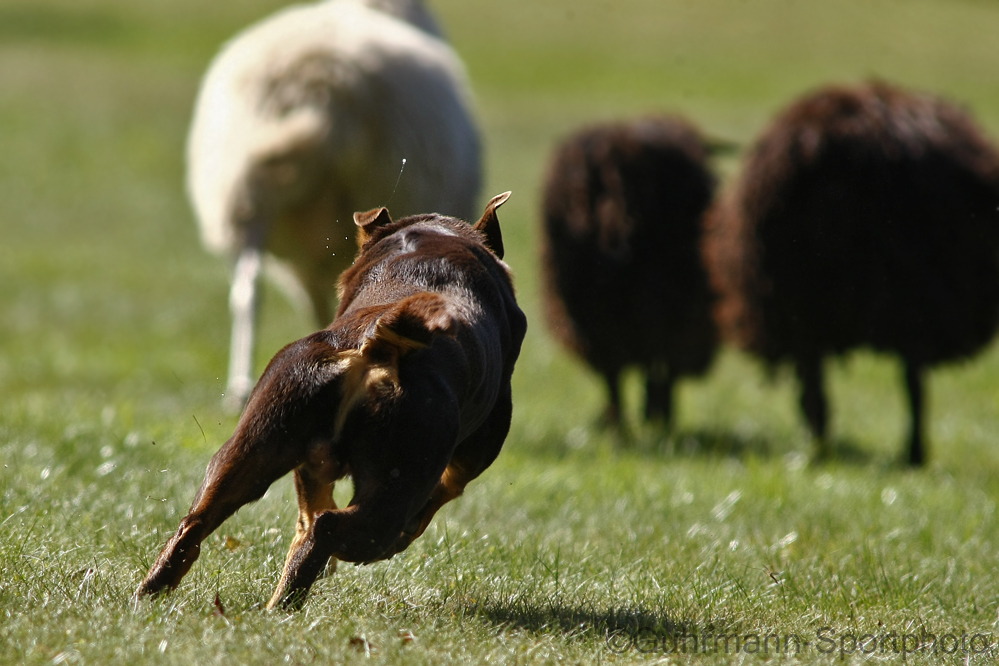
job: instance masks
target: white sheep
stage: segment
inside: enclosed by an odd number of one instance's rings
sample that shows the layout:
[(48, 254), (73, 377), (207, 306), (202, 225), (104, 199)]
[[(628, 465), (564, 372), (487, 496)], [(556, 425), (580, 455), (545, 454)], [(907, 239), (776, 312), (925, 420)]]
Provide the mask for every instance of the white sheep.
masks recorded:
[(205, 247), (234, 261), (230, 297), (232, 332), (226, 402), (241, 407), (253, 386), (254, 327), (258, 302), (258, 281), (266, 254), (277, 278), (310, 301), (320, 327), (330, 322), (337, 277), (352, 261), (356, 251), (353, 212), (389, 204), (402, 215), (435, 212), (467, 219), (473, 215), (481, 178), (479, 137), (469, 110), (469, 96), (463, 65), (450, 47), (436, 36), (440, 29), (419, 0), (329, 0), (314, 4), (289, 7), (243, 31), (223, 47), (206, 72), (196, 103), (187, 148), (187, 185)]

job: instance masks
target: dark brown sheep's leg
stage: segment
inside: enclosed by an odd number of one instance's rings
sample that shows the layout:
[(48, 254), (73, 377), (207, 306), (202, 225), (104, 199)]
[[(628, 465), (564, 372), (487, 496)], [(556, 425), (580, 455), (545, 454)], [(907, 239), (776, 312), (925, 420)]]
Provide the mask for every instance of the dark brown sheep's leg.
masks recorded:
[(924, 390), (921, 365), (910, 360), (905, 360), (905, 380), (910, 409), (910, 425), (908, 459), (908, 464), (919, 467), (925, 463), (925, 456), (923, 430), (924, 396)]
[(801, 386), (800, 405), (809, 427), (819, 446), (819, 456), (825, 456), (829, 454), (829, 445), (827, 437), (828, 419), (828, 407), (824, 387), (824, 379), (821, 355), (811, 355), (796, 358), (796, 371)]
[(619, 426), (621, 421), (621, 402), (617, 371), (603, 371), (602, 375), (608, 390), (608, 403), (603, 418), (605, 423), (613, 427)]
[(673, 394), (675, 383), (674, 375), (666, 368), (650, 369), (646, 382), (646, 402), (645, 413), (646, 419), (661, 419), (664, 425), (668, 426), (672, 420), (673, 402)]

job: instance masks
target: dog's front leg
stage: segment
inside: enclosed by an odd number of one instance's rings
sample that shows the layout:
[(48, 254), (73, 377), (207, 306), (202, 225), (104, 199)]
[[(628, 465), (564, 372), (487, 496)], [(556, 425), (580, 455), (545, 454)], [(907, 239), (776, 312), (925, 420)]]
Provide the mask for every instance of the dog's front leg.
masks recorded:
[[(304, 466), (295, 470), (294, 476), (299, 508), (299, 517), (296, 527), (296, 533), (292, 541), (286, 560), (280, 583), (268, 604), (268, 608), (274, 608), (285, 595), (286, 581), (293, 580), (297, 576), (292, 572), (299, 566), (298, 562), (302, 556), (300, 552), (304, 543), (314, 531), (316, 517), (327, 511), (333, 511), (337, 509), (333, 496), (334, 482), (329, 478), (335, 478), (335, 474), (330, 475), (316, 474), (314, 470)], [(335, 570), (336, 562), (335, 558), (331, 564)], [(323, 567), (327, 566), (324, 561)]]
[(409, 492), (398, 493), (387, 487), (372, 495), (362, 494), (362, 500), (343, 509), (327, 511), (315, 517), (311, 531), (297, 541), (288, 556), (284, 572), (268, 608), (282, 607), (288, 609), (300, 609), (308, 591), (321, 573), (331, 557), (355, 563), (370, 563), (384, 558), (397, 540), (405, 524), (406, 516), (405, 507), (413, 501)]
[(386, 553), (386, 558), (404, 550), (426, 530), (437, 511), (449, 502), (461, 495), (468, 483), (479, 476), (497, 457), (509, 430), (512, 414), (512, 401), (509, 383), (505, 382), (487, 419), (479, 428), (456, 447), (448, 464), (425, 505), (410, 520), (390, 552)]
[(369, 563), (395, 555), (394, 548), (410, 520), (429, 500), (447, 466), (457, 436), (459, 420), (456, 401), (432, 374), (422, 385), (413, 384), (403, 398), (393, 403), (392, 417), (382, 423), (379, 430), (353, 442), (354, 455), (348, 461), (355, 491), (349, 507), (321, 512), (312, 519), (311, 529), (296, 541), (287, 559), (284, 573), (268, 607), (299, 608), (306, 594), (331, 557), (350, 562)]
[(407, 524), (390, 551), (385, 556), (390, 557), (404, 550), (426, 530), (437, 511), (447, 503), (461, 495), (466, 485), (474, 476), (463, 469), (458, 465), (450, 464), (445, 470), (426, 504)]
[(267, 605), (268, 610), (279, 607), (289, 610), (298, 610), (303, 604), (307, 593), (329, 561), (334, 550), (331, 542), (327, 539), (316, 539), (316, 526), (321, 522), (336, 522), (341, 510), (333, 510), (315, 517), (311, 522), (308, 531), (297, 532), (289, 551), (281, 578), (273, 595)]

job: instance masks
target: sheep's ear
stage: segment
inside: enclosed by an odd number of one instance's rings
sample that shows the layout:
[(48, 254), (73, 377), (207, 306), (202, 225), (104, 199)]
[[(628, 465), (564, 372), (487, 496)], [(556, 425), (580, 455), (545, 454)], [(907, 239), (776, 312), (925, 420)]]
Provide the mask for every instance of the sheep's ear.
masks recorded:
[(495, 210), (508, 200), (511, 195), (510, 190), (494, 197), (489, 201), (481, 218), (474, 226), (475, 229), (483, 233), (487, 245), (499, 259), (503, 258), (504, 250), (501, 231), (498, 219)]
[(358, 228), (357, 235), (357, 244), (359, 248), (363, 247), (376, 229), (392, 222), (391, 218), (386, 207), (381, 207), (364, 212), (355, 212), (353, 216), (354, 221)]
[(362, 354), (374, 362), (393, 364), (400, 357), (412, 351), (428, 347), (436, 334), (449, 332), (453, 326), (453, 319), (446, 300), (438, 294), (425, 292), (408, 297), (399, 302), (390, 310), (380, 316), (375, 325), (374, 333), (366, 340), (361, 349)]

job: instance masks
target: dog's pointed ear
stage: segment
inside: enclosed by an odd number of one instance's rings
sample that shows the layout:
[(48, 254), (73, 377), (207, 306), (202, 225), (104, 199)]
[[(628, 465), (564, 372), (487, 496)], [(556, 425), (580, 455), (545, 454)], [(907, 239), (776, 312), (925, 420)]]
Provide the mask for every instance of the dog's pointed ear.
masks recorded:
[(475, 229), (483, 233), (487, 245), (499, 259), (503, 258), (504, 250), (501, 231), (496, 211), (500, 206), (508, 200), (512, 193), (508, 191), (494, 197), (489, 201), (481, 218), (474, 226)]
[(386, 207), (381, 207), (364, 212), (355, 212), (353, 216), (354, 221), (358, 228), (357, 235), (357, 242), (358, 248), (362, 248), (376, 229), (392, 222), (391, 218)]
[(366, 340), (361, 349), (361, 353), (376, 363), (394, 363), (402, 356), (409, 352), (427, 347), (432, 343), (434, 335), (451, 331), (453, 326), (453, 316), (444, 297), (434, 293), (423, 292), (403, 299), (390, 310), (379, 317), (375, 325), (374, 333)]

